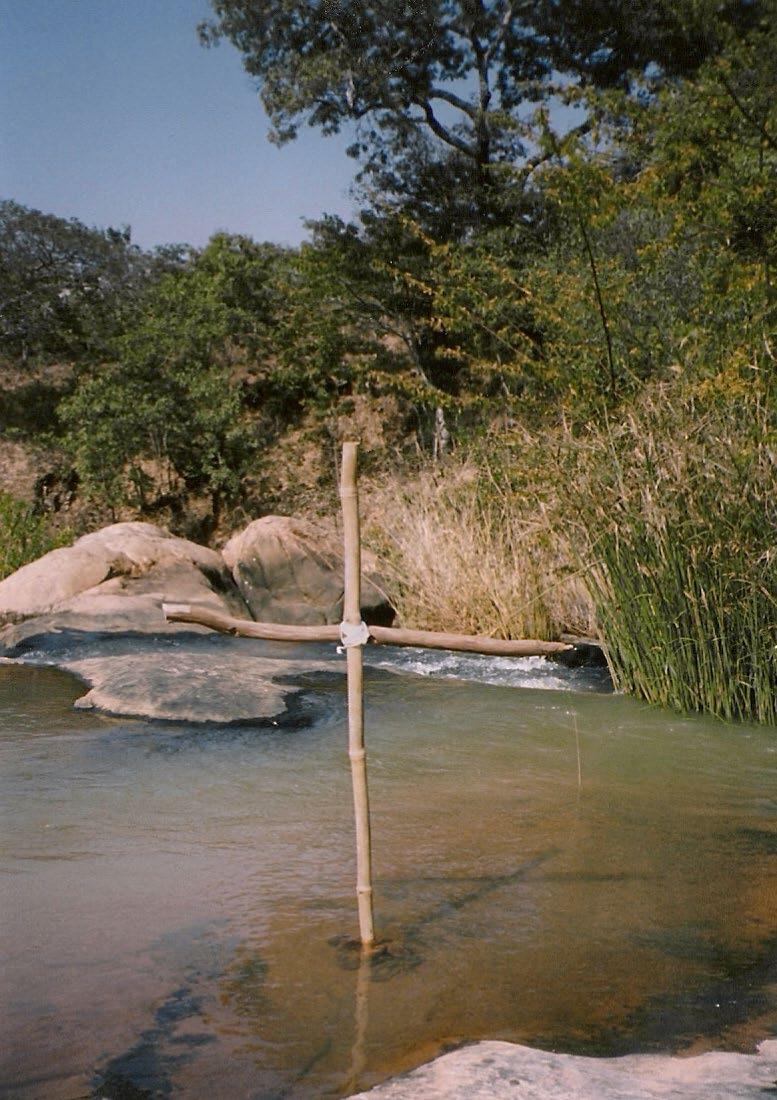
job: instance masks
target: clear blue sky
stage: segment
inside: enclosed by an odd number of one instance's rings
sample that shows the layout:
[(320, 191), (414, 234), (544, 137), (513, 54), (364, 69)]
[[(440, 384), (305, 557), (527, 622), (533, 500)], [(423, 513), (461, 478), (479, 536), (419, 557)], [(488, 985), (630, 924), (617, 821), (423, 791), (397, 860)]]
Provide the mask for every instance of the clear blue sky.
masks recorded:
[(243, 70), (239, 54), (227, 42), (207, 51), (198, 44), (196, 25), (211, 12), (206, 0), (0, 0), (0, 198), (12, 198), (22, 204), (99, 226), (131, 224), (135, 241), (145, 247), (180, 240), (200, 246), (217, 229), (247, 233), (257, 239), (296, 244), (306, 235), (301, 219), (331, 212), (347, 216), (353, 207), (347, 194), (356, 164), (345, 155), (346, 137), (323, 138), (311, 129), (280, 150), (266, 141), (267, 121), (253, 83)]

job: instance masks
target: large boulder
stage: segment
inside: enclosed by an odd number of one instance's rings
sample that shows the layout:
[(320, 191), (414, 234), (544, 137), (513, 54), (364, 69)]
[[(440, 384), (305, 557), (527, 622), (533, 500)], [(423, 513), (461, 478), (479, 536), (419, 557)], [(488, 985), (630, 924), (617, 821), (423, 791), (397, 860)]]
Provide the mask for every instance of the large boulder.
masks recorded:
[[(80, 538), (72, 547), (55, 550), (0, 582), (0, 651), (7, 659), (58, 666), (80, 677), (91, 689), (75, 704), (80, 708), (95, 708), (112, 714), (187, 722), (249, 722), (281, 726), (312, 720), (314, 714), (305, 701), (322, 675), (342, 675), (342, 665), (331, 653), (281, 647), (218, 635), (197, 625), (166, 623), (162, 602), (191, 604), (248, 620), (252, 614), (222, 555), (145, 522), (116, 524)], [(255, 524), (231, 541), (230, 563), (262, 618), (283, 622), (339, 622), (342, 608), (342, 563), (335, 552), (320, 547), (316, 533), (302, 521), (272, 520)], [(365, 580), (365, 613), (371, 621), (390, 621), (392, 613), (379, 589)], [(268, 541), (251, 537), (257, 529), (275, 531)]]
[[(343, 558), (327, 537), (310, 522), (290, 517), (266, 516), (251, 523), (246, 529), (232, 537), (223, 549), (222, 553), (254, 618), (258, 621), (310, 625), (339, 623), (343, 616)], [(364, 552), (361, 597), (362, 618), (369, 624), (391, 625), (395, 614), (383, 590), (374, 557)]]
[(78, 539), (71, 547), (56, 549), (24, 567), (0, 582), (0, 622), (17, 623), (32, 619), (25, 631), (5, 629), (2, 640), (12, 644), (20, 633), (58, 629), (156, 632), (167, 629), (161, 607), (163, 601), (184, 601), (238, 617), (251, 618), (247, 608), (220, 554), (179, 537), (146, 522), (118, 523)]

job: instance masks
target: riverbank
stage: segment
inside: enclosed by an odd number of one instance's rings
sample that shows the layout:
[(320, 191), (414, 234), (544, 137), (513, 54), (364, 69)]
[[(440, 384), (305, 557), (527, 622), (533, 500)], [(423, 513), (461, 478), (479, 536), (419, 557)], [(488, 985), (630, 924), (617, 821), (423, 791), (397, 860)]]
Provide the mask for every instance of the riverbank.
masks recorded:
[[(440, 461), (377, 465), (370, 458), (363, 481), (364, 534), (389, 603), (406, 627), (495, 636), (557, 638), (566, 633), (598, 637), (605, 644), (618, 688), (657, 705), (777, 726), (777, 661), (774, 644), (777, 615), (777, 556), (774, 552), (775, 404), (768, 379), (742, 369), (726, 390), (707, 380), (647, 386), (620, 418), (534, 429), (490, 430)], [(322, 456), (313, 446), (307, 463), (319, 479), (318, 513), (303, 519), (331, 546), (338, 544), (335, 484)], [(263, 604), (260, 618), (277, 619), (271, 599)]]
[(769, 380), (753, 372), (750, 377), (731, 378), (729, 390), (710, 384), (648, 386), (622, 416), (535, 431), (495, 432), (437, 468), (429, 466), (410, 481), (390, 480), (366, 490), (367, 534), (392, 582), (392, 600), (406, 624), (463, 622), (471, 632), (510, 636), (558, 637), (566, 632), (597, 636), (605, 643), (616, 686), (651, 704), (777, 726), (777, 555), (774, 548), (777, 405)]

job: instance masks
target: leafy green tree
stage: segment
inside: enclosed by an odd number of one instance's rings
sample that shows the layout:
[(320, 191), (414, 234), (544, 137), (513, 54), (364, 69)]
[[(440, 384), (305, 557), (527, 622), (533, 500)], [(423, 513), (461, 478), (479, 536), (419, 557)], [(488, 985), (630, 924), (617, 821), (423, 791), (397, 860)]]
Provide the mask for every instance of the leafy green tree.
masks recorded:
[(62, 414), (78, 470), (87, 489), (115, 507), (129, 500), (144, 508), (154, 503), (154, 498), (174, 503), (191, 494), (210, 494), (214, 524), (218, 521), (224, 503), (239, 496), (240, 483), (255, 450), (248, 426), (242, 418), (245, 405), (238, 375), (242, 355), (259, 344), (268, 321), (267, 274), (280, 250), (219, 234), (187, 269), (164, 277), (148, 291), (132, 322), (113, 345), (114, 361), (83, 373), (74, 395), (63, 404)]
[(151, 279), (181, 263), (181, 249), (169, 248), (150, 255), (131, 243), (129, 228), (92, 229), (75, 219), (64, 219), (25, 207), (13, 201), (1, 201), (0, 206), (0, 350), (23, 361), (33, 355), (75, 357), (102, 355), (110, 338), (119, 330), (128, 311)]
[(329, 135), (352, 123), (357, 129), (350, 153), (362, 161), (365, 175), (382, 196), (409, 197), (455, 212), (454, 225), (477, 226), (511, 218), (514, 208), (499, 196), (503, 168), (532, 156), (532, 132), (526, 121), (527, 107), (547, 99), (572, 79), (599, 86), (628, 86), (631, 72), (658, 63), (664, 71), (675, 72), (697, 65), (716, 46), (718, 29), (751, 22), (759, 6), (751, 0), (736, 0), (722, 6), (710, 0), (684, 0), (678, 5), (642, 0), (626, 5), (620, 0), (533, 0), (519, 5), (512, 0), (377, 0), (368, 3), (334, 0), (211, 0), (216, 18), (200, 27), (206, 44), (228, 37), (243, 55), (246, 70), (259, 80), (263, 102), (273, 125), (272, 138), (279, 143), (293, 139), (303, 121)]

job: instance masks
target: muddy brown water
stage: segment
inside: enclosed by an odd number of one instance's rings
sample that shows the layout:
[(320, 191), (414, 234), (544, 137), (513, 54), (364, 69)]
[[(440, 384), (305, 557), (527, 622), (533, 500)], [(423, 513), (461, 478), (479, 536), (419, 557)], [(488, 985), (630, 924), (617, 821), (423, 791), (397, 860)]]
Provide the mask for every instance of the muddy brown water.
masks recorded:
[[(376, 924), (386, 948), (366, 967), (348, 941), (356, 934), (352, 812), (341, 683), (316, 687), (318, 721), (287, 732), (248, 726), (199, 728), (113, 720), (70, 710), (81, 688), (64, 672), (13, 665), (0, 667), (0, 804), (2, 808), (2, 1057), (0, 1095), (71, 1100), (77, 1097), (336, 1097), (383, 1080), (463, 1041), (495, 1037), (566, 1051), (610, 1054), (641, 1050), (750, 1049), (756, 1040), (777, 1033), (777, 731), (680, 717), (610, 694), (570, 689), (595, 686), (563, 674), (546, 688), (477, 682), (478, 660), (441, 659), (421, 678), (406, 655), (395, 677), (373, 670), (367, 682), (367, 731), (376, 881)], [(503, 663), (489, 679), (510, 680)]]

